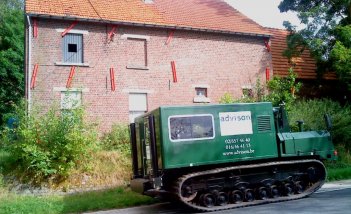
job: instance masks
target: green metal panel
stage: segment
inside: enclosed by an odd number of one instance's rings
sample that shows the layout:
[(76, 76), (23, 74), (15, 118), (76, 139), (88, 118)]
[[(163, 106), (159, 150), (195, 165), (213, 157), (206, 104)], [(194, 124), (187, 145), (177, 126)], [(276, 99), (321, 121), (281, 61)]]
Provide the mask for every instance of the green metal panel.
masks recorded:
[(161, 167), (163, 165), (162, 160), (162, 140), (163, 134), (162, 130), (161, 121), (160, 110), (158, 109), (152, 113), (155, 119), (155, 123), (156, 141), (156, 146), (157, 152), (158, 166)]
[(309, 131), (307, 132), (285, 133), (278, 134), (284, 136), (285, 144), (285, 148), (286, 152), (282, 151), (282, 156), (301, 156), (318, 155), (324, 158), (328, 158), (327, 156), (334, 156), (334, 148), (331, 139), (330, 133), (326, 131)]
[(143, 175), (148, 175), (151, 169), (151, 159), (150, 150), (151, 148), (149, 144), (150, 143), (149, 134), (149, 130), (148, 117), (150, 116), (154, 117), (156, 138), (157, 161), (159, 168), (162, 168), (163, 163), (162, 162), (162, 131), (161, 124), (160, 109), (158, 108), (139, 117), (135, 118), (135, 122), (137, 130), (137, 146), (139, 153), (138, 152), (139, 168), (145, 167), (142, 169), (138, 169), (143, 171)]
[[(251, 104), (211, 105), (202, 106), (160, 107), (161, 126), (162, 130), (160, 133), (162, 140), (162, 164), (164, 169), (212, 164), (233, 162), (245, 160), (253, 160), (278, 156), (272, 109), (271, 103), (253, 103)], [(203, 128), (202, 123), (213, 121), (213, 130), (207, 125)], [(203, 129), (206, 129), (206, 135), (200, 134), (198, 137), (196, 132), (203, 133)], [(182, 138), (181, 134), (192, 136), (192, 138)], [(169, 130), (170, 125), (175, 129)], [(177, 133), (176, 127), (179, 128), (179, 133)], [(171, 134), (180, 134), (173, 137)], [(181, 123), (178, 127), (177, 122)], [(192, 133), (188, 132), (190, 128)]]
[(278, 137), (279, 137), (281, 143), (280, 146), (280, 150), (282, 154), (282, 156), (286, 157), (289, 156), (295, 156), (296, 154), (295, 147), (294, 138), (292, 134), (293, 133), (287, 132), (289, 133), (278, 133)]

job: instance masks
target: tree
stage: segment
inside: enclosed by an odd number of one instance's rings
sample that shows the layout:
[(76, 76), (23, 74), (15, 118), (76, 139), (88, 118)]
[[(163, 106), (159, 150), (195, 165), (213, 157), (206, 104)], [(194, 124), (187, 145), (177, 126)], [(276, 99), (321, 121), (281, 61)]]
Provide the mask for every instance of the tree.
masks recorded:
[(305, 28), (297, 32), (295, 27), (286, 22), (285, 26), (294, 33), (288, 38), (288, 48), (286, 55), (289, 57), (295, 56), (302, 52), (305, 48), (309, 48), (313, 56), (317, 62), (318, 72), (322, 73), (326, 71), (335, 71), (341, 81), (345, 82), (349, 87), (349, 91), (351, 91), (351, 70), (350, 66), (351, 58), (351, 0), (282, 0), (279, 6), (281, 12), (293, 11), (298, 13), (298, 16), (302, 23), (305, 24)]
[(3, 124), (7, 114), (11, 113), (13, 110), (13, 105), (18, 103), (24, 95), (24, 17), (22, 7), (23, 9), (23, 1), (19, 0), (5, 0), (0, 3), (0, 104), (0, 124)]
[(3, 9), (16, 9), (23, 10), (24, 4), (24, 0), (1, 0), (0, 4), (0, 8)]

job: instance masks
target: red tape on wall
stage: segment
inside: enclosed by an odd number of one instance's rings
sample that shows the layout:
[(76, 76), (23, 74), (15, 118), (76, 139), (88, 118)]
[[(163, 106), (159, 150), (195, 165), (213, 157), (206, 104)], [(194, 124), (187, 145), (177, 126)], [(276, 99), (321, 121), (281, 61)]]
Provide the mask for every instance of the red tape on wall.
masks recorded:
[(72, 66), (70, 72), (69, 76), (67, 81), (66, 88), (70, 88), (71, 86), (72, 81), (75, 71), (75, 66)]
[(114, 69), (112, 66), (110, 69), (110, 74), (111, 88), (112, 91), (115, 91), (115, 78)]
[(37, 38), (38, 34), (38, 27), (37, 20), (35, 19), (33, 19), (33, 37), (36, 38)]
[(116, 33), (117, 27), (116, 25), (113, 25), (112, 28), (108, 34), (108, 40), (111, 41), (113, 37)]
[(61, 33), (62, 38), (63, 37), (68, 33), (70, 33), (68, 32), (74, 28), (74, 27), (78, 22), (79, 21), (75, 21), (66, 29), (65, 30), (65, 31)]
[(269, 81), (270, 79), (270, 70), (267, 66), (266, 71), (266, 81)]
[(269, 53), (271, 48), (270, 47), (269, 40), (265, 40), (264, 42), (267, 50)]
[(174, 30), (169, 33), (167, 41), (166, 40), (166, 45), (168, 45), (171, 41), (173, 37), (174, 33)]
[(173, 61), (171, 61), (172, 72), (173, 76), (173, 82), (176, 83), (177, 83), (177, 75), (176, 71), (175, 62)]
[(38, 64), (35, 64), (33, 70), (32, 76), (31, 78), (31, 82), (30, 89), (34, 89), (35, 87), (35, 83), (38, 70)]

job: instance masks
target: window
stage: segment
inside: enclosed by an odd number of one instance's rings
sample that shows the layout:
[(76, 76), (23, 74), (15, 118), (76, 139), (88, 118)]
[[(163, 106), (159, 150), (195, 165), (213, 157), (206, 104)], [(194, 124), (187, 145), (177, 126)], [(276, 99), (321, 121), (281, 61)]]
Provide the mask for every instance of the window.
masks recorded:
[(196, 96), (207, 97), (207, 88), (195, 88), (196, 92)]
[[(89, 35), (89, 31), (83, 30), (72, 29), (63, 37), (62, 38), (62, 55), (61, 60), (56, 61), (54, 65), (63, 66), (73, 66), (71, 65), (79, 66), (88, 67), (89, 63), (84, 62), (84, 51), (83, 36)], [(60, 34), (66, 31), (68, 29), (63, 29), (59, 28), (55, 30)]]
[(66, 34), (63, 38), (63, 62), (66, 63), (83, 63), (83, 35), (81, 34)]
[(196, 103), (210, 103), (210, 99), (208, 97), (207, 88), (205, 87), (195, 87), (195, 96), (193, 102)]
[(126, 43), (127, 52), (126, 56), (128, 60), (126, 68), (129, 69), (148, 70), (148, 64), (147, 43), (150, 39), (150, 37), (149, 36), (133, 34), (122, 34), (121, 38), (126, 40), (125, 45)]
[(61, 109), (63, 110), (67, 110), (74, 109), (80, 106), (81, 106), (82, 101), (82, 93), (79, 91), (62, 91), (61, 94)]
[(252, 98), (254, 97), (253, 90), (251, 87), (243, 87), (242, 90), (243, 96), (241, 97), (246, 98)]
[(214, 132), (214, 121), (212, 115), (181, 115), (169, 117), (168, 121), (169, 125), (169, 136), (170, 140), (174, 142), (181, 141), (200, 140), (207, 139), (212, 139), (215, 137)]
[(135, 118), (147, 112), (147, 94), (145, 93), (130, 93), (129, 96), (129, 119), (131, 123), (134, 122)]

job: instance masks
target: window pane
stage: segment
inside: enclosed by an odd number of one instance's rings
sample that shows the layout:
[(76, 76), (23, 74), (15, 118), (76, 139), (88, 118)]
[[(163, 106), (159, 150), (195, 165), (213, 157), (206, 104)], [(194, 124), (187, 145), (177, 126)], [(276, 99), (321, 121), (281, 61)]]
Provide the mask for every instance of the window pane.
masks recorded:
[(145, 111), (130, 111), (129, 114), (129, 122), (131, 123), (135, 122), (135, 118), (145, 113)]
[(131, 93), (129, 96), (129, 111), (143, 111), (143, 112), (147, 111), (147, 94), (143, 93)]
[(195, 115), (193, 116), (184, 116), (170, 117), (169, 120), (169, 124), (170, 136), (171, 140), (184, 140), (209, 139), (214, 137), (214, 134), (213, 119), (212, 115)]
[(197, 97), (198, 96), (202, 96), (207, 97), (207, 89), (205, 88), (195, 88), (196, 92)]
[(68, 52), (75, 52), (76, 54), (77, 50), (77, 44), (68, 44)]

